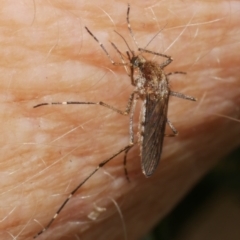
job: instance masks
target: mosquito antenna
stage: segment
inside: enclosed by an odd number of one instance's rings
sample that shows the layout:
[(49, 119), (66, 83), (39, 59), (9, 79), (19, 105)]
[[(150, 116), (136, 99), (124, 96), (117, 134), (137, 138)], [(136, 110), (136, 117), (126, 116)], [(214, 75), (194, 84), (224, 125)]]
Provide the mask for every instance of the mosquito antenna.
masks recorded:
[[(127, 70), (127, 65), (130, 65), (124, 61), (124, 56), (126, 59), (126, 55), (125, 57), (113, 42), (111, 42), (112, 45), (117, 52), (120, 56), (121, 60), (126, 72), (127, 72), (128, 75), (130, 75), (128, 69)], [(128, 51), (127, 52), (128, 54)], [(128, 57), (129, 59), (129, 56)]]
[(114, 30), (115, 33), (117, 34), (122, 38), (126, 45), (129, 51), (132, 53), (133, 57), (135, 56), (134, 53), (134, 51), (132, 51), (124, 37), (119, 33), (118, 32)]
[(111, 44), (120, 56), (120, 57), (125, 65), (126, 65), (125, 61), (124, 60), (124, 56), (126, 59), (126, 55), (125, 57), (123, 53), (122, 55), (122, 53), (112, 41)]
[(139, 47), (138, 42), (136, 40), (132, 30), (131, 27), (129, 19), (130, 8), (130, 4), (128, 4), (127, 17), (127, 22), (129, 31), (138, 49)]
[(166, 23), (163, 28), (160, 29), (152, 38), (143, 49), (146, 49), (149, 45), (159, 34), (166, 26), (168, 24)]
[(131, 57), (129, 51), (126, 51), (129, 61), (131, 62)]

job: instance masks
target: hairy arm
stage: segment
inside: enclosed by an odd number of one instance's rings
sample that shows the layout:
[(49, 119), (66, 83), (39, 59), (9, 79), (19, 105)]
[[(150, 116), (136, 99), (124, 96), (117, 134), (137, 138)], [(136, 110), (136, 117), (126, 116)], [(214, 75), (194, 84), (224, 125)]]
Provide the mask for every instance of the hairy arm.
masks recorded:
[[(30, 239), (46, 225), (69, 194), (102, 161), (108, 158), (128, 143), (128, 117), (122, 116), (100, 106), (82, 105), (49, 106), (33, 109), (33, 106), (42, 102), (63, 101), (103, 101), (120, 109), (124, 109), (132, 89), (129, 78), (122, 67), (113, 66), (100, 47), (85, 30), (83, 26), (88, 26), (105, 46), (113, 58), (118, 61), (119, 57), (110, 46), (109, 41), (114, 42), (123, 53), (126, 49), (126, 44), (112, 30), (116, 30), (124, 36), (131, 47), (136, 48), (127, 30), (126, 19), (127, 3), (109, 3), (97, 5), (90, 1), (65, 2), (53, 1), (32, 1), (18, 2), (2, 1), (1, 6), (2, 12), (0, 16), (1, 62), (1, 119), (1, 156), (0, 160), (1, 174), (1, 190), (0, 239)], [(238, 119), (239, 93), (239, 39), (237, 3), (230, 1), (220, 1), (213, 3), (203, 1), (183, 3), (182, 1), (152, 2), (135, 4), (133, 0), (131, 4), (130, 20), (139, 46), (144, 47), (162, 27), (163, 31), (149, 44), (148, 49), (167, 54), (173, 57), (174, 61), (165, 71), (185, 71), (189, 74), (171, 76), (171, 85), (172, 89), (198, 98), (198, 102), (194, 103), (171, 97), (169, 109), (169, 118), (180, 133), (177, 138), (165, 139), (162, 158), (159, 167), (153, 177), (146, 179), (141, 172), (138, 146), (129, 152), (127, 166), (131, 183), (126, 182), (122, 164), (123, 156), (119, 156), (93, 176), (77, 193), (62, 211), (53, 224), (39, 239), (123, 239), (122, 222), (126, 225), (128, 239), (137, 239), (148, 231), (157, 221), (165, 216), (193, 185), (199, 179), (225, 155), (239, 145), (239, 123), (220, 116), (223, 115)], [(123, 222), (118, 207), (123, 215)], [(152, 56), (158, 61), (163, 60)]]

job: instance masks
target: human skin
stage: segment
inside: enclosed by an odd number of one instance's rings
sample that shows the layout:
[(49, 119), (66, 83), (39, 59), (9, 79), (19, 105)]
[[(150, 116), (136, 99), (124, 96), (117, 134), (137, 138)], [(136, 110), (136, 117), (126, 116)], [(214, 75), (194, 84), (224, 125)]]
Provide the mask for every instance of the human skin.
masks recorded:
[[(0, 27), (1, 49), (1, 82), (1, 146), (0, 239), (32, 239), (51, 219), (71, 191), (93, 171), (100, 162), (109, 157), (128, 144), (128, 117), (120, 115), (101, 106), (79, 105), (46, 106), (33, 109), (34, 105), (44, 102), (61, 101), (103, 101), (124, 111), (129, 95), (133, 90), (130, 80), (123, 67), (113, 66), (101, 48), (85, 30), (83, 26), (88, 26), (104, 45), (115, 60), (119, 62), (119, 57), (108, 42), (113, 41), (124, 54), (126, 46), (114, 30), (122, 34), (132, 48), (136, 48), (128, 32), (126, 21), (127, 2), (112, 2), (97, 4), (93, 1), (27, 1), (1, 1)], [(222, 158), (239, 145), (240, 124), (233, 120), (239, 118), (239, 104), (240, 94), (239, 87), (240, 66), (239, 49), (240, 45), (239, 14), (240, 3), (231, 1), (169, 1), (163, 2), (159, 1), (131, 1), (130, 21), (139, 46), (144, 47), (162, 29), (159, 35), (154, 38), (148, 49), (170, 55), (174, 60), (164, 71), (186, 71), (187, 75), (171, 75), (171, 89), (199, 98), (197, 103), (171, 97), (168, 116), (180, 134), (175, 138), (165, 138), (161, 161), (153, 177), (147, 178), (141, 172), (139, 152), (137, 145), (129, 152), (127, 166), (130, 182), (127, 182), (122, 165), (123, 155), (117, 157), (97, 172), (72, 198), (48, 230), (37, 238), (42, 239), (124, 239), (124, 223), (128, 239), (137, 239), (147, 232), (174, 207), (194, 184)], [(144, 55), (149, 59), (161, 63), (164, 59), (149, 55)], [(139, 109), (137, 109), (135, 122), (137, 122)]]

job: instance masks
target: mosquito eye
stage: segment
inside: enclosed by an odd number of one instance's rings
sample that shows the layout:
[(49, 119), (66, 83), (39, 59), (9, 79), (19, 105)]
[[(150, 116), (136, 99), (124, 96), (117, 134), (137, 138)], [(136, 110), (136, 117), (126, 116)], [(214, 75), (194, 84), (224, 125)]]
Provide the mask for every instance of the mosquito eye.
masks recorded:
[(137, 58), (133, 58), (131, 62), (134, 67), (139, 67), (139, 59)]

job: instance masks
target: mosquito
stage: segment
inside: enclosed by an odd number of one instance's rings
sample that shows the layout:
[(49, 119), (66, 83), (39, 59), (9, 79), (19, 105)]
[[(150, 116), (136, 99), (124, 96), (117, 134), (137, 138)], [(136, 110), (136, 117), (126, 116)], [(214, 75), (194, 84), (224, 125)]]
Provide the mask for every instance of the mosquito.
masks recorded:
[[(96, 102), (91, 102), (71, 101), (61, 102), (41, 103), (33, 107), (36, 108), (47, 105), (69, 105), (73, 104), (86, 105), (99, 105), (116, 112), (122, 115), (129, 116), (129, 144), (117, 152), (109, 158), (99, 163), (97, 167), (74, 189), (62, 204), (49, 222), (34, 238), (40, 235), (48, 229), (68, 202), (77, 191), (101, 168), (121, 153), (124, 153), (123, 164), (126, 177), (129, 182), (129, 179), (126, 166), (128, 151), (137, 143), (139, 143), (141, 156), (141, 166), (143, 174), (147, 177), (149, 177), (153, 174), (157, 167), (161, 156), (164, 136), (175, 136), (179, 133), (167, 117), (169, 97), (173, 96), (184, 99), (193, 101), (197, 101), (196, 98), (177, 92), (175, 92), (170, 89), (168, 76), (176, 74), (187, 74), (181, 71), (166, 73), (164, 71), (165, 67), (169, 65), (173, 60), (171, 56), (142, 48), (139, 47), (131, 27), (129, 18), (130, 12), (130, 5), (128, 4), (126, 21), (129, 32), (137, 47), (139, 54), (137, 54), (131, 49), (123, 36), (117, 32), (116, 33), (120, 36), (127, 46), (126, 56), (122, 54), (115, 44), (111, 42), (112, 47), (114, 48), (121, 58), (121, 62), (116, 62), (113, 60), (104, 46), (90, 30), (86, 26), (85, 29), (90, 35), (100, 46), (112, 64), (116, 66), (124, 66), (131, 80), (131, 84), (135, 87), (134, 91), (130, 94), (125, 110), (120, 110), (102, 101)], [(138, 140), (136, 143), (134, 139), (133, 120), (136, 106), (138, 100), (142, 100), (142, 104), (139, 123)], [(165, 58), (166, 60), (159, 64), (159, 62), (147, 60), (142, 54), (144, 53), (151, 54)], [(166, 125), (167, 123), (172, 131), (172, 134), (166, 135), (165, 132)]]

